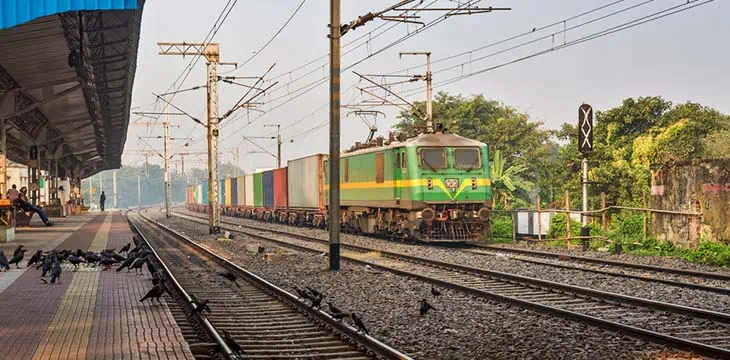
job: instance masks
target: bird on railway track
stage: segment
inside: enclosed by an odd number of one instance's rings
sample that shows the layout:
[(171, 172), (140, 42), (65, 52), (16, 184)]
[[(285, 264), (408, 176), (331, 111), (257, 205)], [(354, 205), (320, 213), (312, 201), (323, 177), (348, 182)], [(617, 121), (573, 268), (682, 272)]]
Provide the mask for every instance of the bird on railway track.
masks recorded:
[(160, 298), (167, 290), (165, 287), (164, 283), (164, 279), (162, 279), (162, 280), (159, 284), (154, 286), (144, 297), (139, 300), (140, 302), (144, 302), (146, 299), (150, 299), (150, 303), (154, 299), (155, 299), (161, 304)]
[(351, 313), (351, 315), (350, 316), (358, 330), (358, 332), (364, 332), (364, 333), (369, 335), (369, 333), (362, 320), (360, 317), (358, 317), (356, 313)]
[(422, 316), (428, 313), (429, 310), (433, 310), (436, 311), (436, 310), (430, 303), (429, 304), (425, 298), (420, 301), (420, 305), (419, 312), (421, 316)]
[(440, 296), (441, 296), (441, 292), (432, 285), (431, 290), (432, 295), (437, 297)]
[(294, 288), (297, 293), (302, 300), (309, 299), (311, 299), (310, 295), (307, 291), (306, 289), (302, 289), (295, 286), (294, 287)]
[(122, 247), (119, 252), (120, 254), (123, 253), (127, 254), (131, 247), (131, 243), (128, 243)]
[(323, 294), (323, 293), (317, 290), (310, 287), (311, 286), (308, 286), (304, 287), (313, 295), (315, 296), (313, 297), (318, 297)]
[(349, 316), (349, 314), (344, 312), (343, 312), (338, 308), (331, 302), (327, 302), (328, 307), (331, 313), (331, 316), (338, 321), (340, 321), (345, 318)]
[(218, 276), (219, 275), (225, 278), (233, 283), (238, 287), (240, 288), (240, 286), (237, 282), (237, 278), (238, 279), (233, 273), (229, 272), (218, 272)]
[(40, 262), (41, 259), (43, 254), (43, 250), (37, 250), (31, 257), (28, 261), (27, 263), (27, 267), (29, 267)]
[(11, 270), (10, 269), (9, 263), (7, 258), (2, 250), (0, 248), (0, 270), (1, 272), (3, 268), (4, 269), (7, 271)]
[(19, 264), (22, 260), (26, 251), (28, 251), (26, 249), (22, 249), (9, 261), (9, 265), (15, 264), (17, 269), (20, 269)]
[(192, 301), (190, 303), (195, 304), (195, 308), (193, 310), (193, 314), (201, 314), (206, 311), (209, 315), (211, 312), (209, 305), (208, 307), (209, 300), (207, 299), (203, 299), (202, 301), (196, 296), (191, 294)]
[(310, 308), (315, 308), (320, 309), (322, 301), (325, 295), (320, 293), (321, 294), (317, 297), (313, 299), (311, 299), (312, 303), (311, 302)]
[(229, 349), (233, 352), (232, 353), (240, 357), (245, 356), (247, 356), (245, 352), (237, 342), (231, 336), (227, 330), (222, 330), (222, 331), (224, 335), (224, 340)]
[(16, 256), (23, 250), (24, 246), (25, 245), (20, 245), (14, 250), (13, 255), (14, 258)]

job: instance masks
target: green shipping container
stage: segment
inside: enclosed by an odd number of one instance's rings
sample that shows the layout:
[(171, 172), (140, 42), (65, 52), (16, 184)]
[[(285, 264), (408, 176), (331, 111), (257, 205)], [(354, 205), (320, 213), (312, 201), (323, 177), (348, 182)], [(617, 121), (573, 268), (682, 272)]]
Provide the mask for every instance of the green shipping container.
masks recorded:
[(255, 173), (254, 176), (254, 207), (263, 207), (263, 173)]

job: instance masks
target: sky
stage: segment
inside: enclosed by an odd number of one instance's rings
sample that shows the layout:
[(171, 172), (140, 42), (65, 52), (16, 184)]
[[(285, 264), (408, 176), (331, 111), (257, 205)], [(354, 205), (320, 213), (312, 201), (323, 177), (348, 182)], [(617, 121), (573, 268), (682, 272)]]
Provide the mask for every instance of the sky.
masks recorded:
[[(512, 7), (509, 11), (449, 17), (440, 21), (441, 12), (418, 12), (426, 26), (388, 22), (377, 19), (343, 36), (342, 68), (357, 64), (342, 74), (342, 105), (353, 105), (374, 98), (358, 89), (371, 85), (353, 73), (414, 75), (425, 73), (425, 56), (399, 56), (399, 52), (430, 50), (435, 90), (468, 96), (478, 93), (516, 108), (547, 128), (558, 128), (563, 122), (577, 122), (577, 107), (585, 102), (600, 110), (618, 106), (624, 98), (657, 95), (676, 103), (694, 101), (730, 114), (730, 47), (724, 45), (730, 37), (730, 1), (691, 1), (697, 7), (596, 38), (591, 36), (653, 18), (649, 15), (669, 9), (682, 10), (688, 0), (513, 0), (482, 0), (477, 6)], [(239, 166), (244, 169), (275, 167), (276, 159), (252, 144), (251, 140), (275, 155), (274, 124), (282, 126), (282, 161), (328, 151), (328, 41), (329, 1), (321, 0), (209, 0), (153, 0), (145, 3), (132, 105), (135, 111), (160, 112), (163, 104), (152, 95), (204, 85), (206, 77), (205, 59), (198, 59), (184, 82), (173, 83), (195, 57), (159, 56), (157, 42), (202, 42), (227, 3), (236, 3), (212, 40), (220, 44), (221, 62), (247, 63), (240, 67), (221, 66), (222, 76), (260, 77), (275, 64), (260, 86), (274, 86), (254, 101), (262, 103), (253, 110), (241, 109), (221, 122), (221, 149), (239, 149)], [(205, 128), (183, 116), (170, 116), (172, 138), (171, 152), (206, 152)], [(163, 134), (163, 127), (129, 126), (123, 164), (138, 165), (142, 158), (133, 150), (162, 149), (162, 140), (152, 138)], [(202, 89), (176, 94), (171, 103), (205, 122), (207, 93)], [(368, 126), (343, 108), (341, 139), (343, 149), (367, 138)], [(370, 11), (378, 11), (394, 4), (395, 0), (342, 1), (342, 22), (348, 22)], [(219, 82), (220, 110), (223, 114), (245, 94), (247, 87)], [(409, 101), (425, 101), (424, 82), (391, 86), (391, 90)], [(397, 119), (397, 107), (377, 107), (386, 115), (377, 118), (378, 135), (386, 135)], [(452, 0), (425, 0), (420, 7), (459, 7), (459, 3)], [(185, 167), (205, 168), (204, 155), (185, 157)], [(258, 51), (269, 41), (301, 4), (300, 10), (263, 51)], [(155, 121), (133, 115), (129, 123)], [(229, 162), (234, 158), (226, 151), (221, 162)], [(242, 79), (234, 81), (254, 86), (254, 80)], [(387, 82), (400, 81), (404, 78), (390, 77)], [(371, 77), (375, 81), (382, 84), (383, 77)]]

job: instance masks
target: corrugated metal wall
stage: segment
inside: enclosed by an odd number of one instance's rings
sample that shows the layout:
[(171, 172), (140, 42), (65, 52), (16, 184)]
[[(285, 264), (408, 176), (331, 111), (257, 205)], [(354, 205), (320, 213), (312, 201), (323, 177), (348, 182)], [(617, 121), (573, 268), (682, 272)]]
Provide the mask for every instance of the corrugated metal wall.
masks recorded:
[(9, 28), (38, 18), (63, 12), (84, 10), (88, 11), (103, 10), (133, 10), (138, 8), (138, 0), (0, 0), (0, 29)]

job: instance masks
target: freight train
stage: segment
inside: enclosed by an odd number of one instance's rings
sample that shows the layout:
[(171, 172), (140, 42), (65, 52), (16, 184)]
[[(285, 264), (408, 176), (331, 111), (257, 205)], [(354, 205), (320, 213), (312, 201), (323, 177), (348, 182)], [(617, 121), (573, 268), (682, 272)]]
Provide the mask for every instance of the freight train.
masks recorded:
[[(433, 133), (420, 135), (408, 139), (391, 137), (387, 140), (381, 137), (364, 146), (360, 144), (341, 154), (340, 167), (341, 200), (340, 205), (342, 230), (346, 232), (389, 236), (395, 238), (428, 242), (470, 242), (483, 240), (491, 230), (492, 198), (488, 149), (486, 144), (453, 134)], [(226, 179), (220, 185), (221, 214), (298, 226), (327, 227), (329, 177), (327, 155), (315, 154), (302, 158), (288, 161), (287, 167)], [(187, 208), (194, 211), (208, 212), (208, 184), (204, 182), (188, 187)]]

